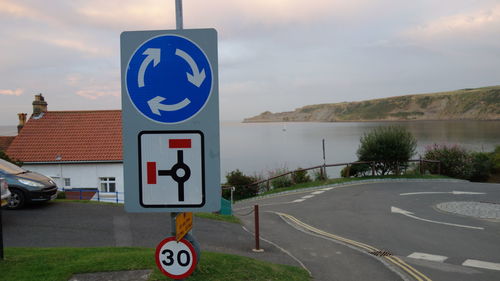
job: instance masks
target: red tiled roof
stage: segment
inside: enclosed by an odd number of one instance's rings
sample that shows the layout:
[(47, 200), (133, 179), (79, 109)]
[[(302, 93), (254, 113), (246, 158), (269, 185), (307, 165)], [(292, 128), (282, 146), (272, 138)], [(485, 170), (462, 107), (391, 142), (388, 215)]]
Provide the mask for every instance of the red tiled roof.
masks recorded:
[(15, 136), (0, 136), (0, 150), (5, 151), (9, 146), (13, 140), (14, 140)]
[[(10, 158), (17, 159), (24, 162), (48, 162), (71, 161), (122, 161), (122, 126), (120, 110), (104, 110), (100, 111), (49, 111), (44, 113), (40, 119), (30, 118), (19, 134), (10, 145), (6, 152)], [(60, 160), (55, 160), (58, 155), (62, 156)]]

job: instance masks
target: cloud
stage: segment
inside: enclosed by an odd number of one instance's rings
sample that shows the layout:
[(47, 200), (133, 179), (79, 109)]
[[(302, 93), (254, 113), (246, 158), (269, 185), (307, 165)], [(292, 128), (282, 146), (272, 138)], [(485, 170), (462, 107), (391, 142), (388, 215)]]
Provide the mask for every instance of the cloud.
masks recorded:
[(449, 44), (457, 44), (458, 46), (471, 45), (487, 45), (500, 47), (500, 41), (497, 39), (500, 32), (500, 5), (498, 4), (491, 7), (484, 8), (466, 13), (460, 13), (448, 16), (438, 18), (408, 29), (402, 32), (402, 37), (418, 44), (427, 44), (430, 48), (434, 44), (446, 43)]
[(56, 38), (46, 38), (45, 41), (49, 44), (59, 47), (80, 52), (88, 55), (97, 56), (108, 56), (112, 54), (112, 51), (106, 48), (101, 47), (97, 47), (88, 43), (88, 41), (83, 41), (74, 39)]
[(22, 95), (24, 91), (23, 89), (18, 88), (14, 90), (9, 89), (5, 89), (1, 90), (0, 88), (0, 95), (5, 95), (18, 96)]
[(91, 89), (89, 90), (80, 90), (76, 92), (77, 95), (91, 100), (95, 100), (102, 97), (107, 96), (119, 97), (121, 95), (120, 94), (119, 90), (98, 90)]
[(107, 1), (95, 0), (81, 2), (81, 6), (76, 8), (77, 14), (80, 14), (82, 20), (89, 24), (104, 26), (111, 28), (130, 28), (134, 26), (142, 28), (158, 28), (162, 26), (167, 27), (167, 23), (171, 24), (175, 22), (174, 13), (174, 1), (152, 0), (134, 1), (112, 0)]

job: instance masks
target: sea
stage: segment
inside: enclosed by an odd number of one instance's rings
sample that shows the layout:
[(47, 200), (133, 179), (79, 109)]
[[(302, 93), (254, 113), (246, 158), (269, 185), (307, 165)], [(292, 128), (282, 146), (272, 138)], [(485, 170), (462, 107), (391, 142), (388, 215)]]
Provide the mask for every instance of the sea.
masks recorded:
[[(222, 121), (220, 129), (221, 181), (225, 183), (225, 175), (229, 172), (238, 169), (247, 175), (267, 177), (271, 173), (278, 170), (304, 168), (325, 164), (352, 162), (357, 160), (356, 152), (359, 146), (361, 137), (374, 128), (388, 126), (400, 126), (405, 128), (414, 135), (417, 140), (417, 154), (412, 158), (417, 159), (425, 153), (426, 147), (435, 144), (460, 145), (470, 150), (487, 152), (493, 150), (496, 145), (500, 145), (500, 121), (416, 121), (394, 122), (371, 122), (279, 123), (242, 123), (238, 121)], [(16, 126), (0, 126), (0, 135), (16, 135)], [(340, 168), (332, 168), (328, 170), (329, 177), (339, 177)]]

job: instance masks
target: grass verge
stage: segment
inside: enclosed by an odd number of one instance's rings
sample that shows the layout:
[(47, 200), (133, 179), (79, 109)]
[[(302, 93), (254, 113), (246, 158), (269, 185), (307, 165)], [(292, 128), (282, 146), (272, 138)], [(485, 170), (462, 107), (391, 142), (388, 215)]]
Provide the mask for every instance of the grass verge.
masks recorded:
[(232, 215), (224, 215), (213, 213), (195, 213), (193, 214), (197, 217), (215, 220), (228, 222), (232, 223), (241, 224), (241, 220), (238, 218)]
[(353, 182), (364, 180), (377, 179), (450, 179), (449, 177), (440, 175), (402, 175), (398, 176), (392, 175), (387, 176), (373, 176), (354, 178), (340, 178), (330, 179), (322, 181), (314, 181), (305, 183), (297, 184), (288, 187), (273, 189), (258, 195), (261, 196), (268, 195), (276, 193), (307, 188), (327, 185), (344, 183)]
[[(149, 269), (154, 269), (154, 273), (150, 276), (149, 281), (164, 280), (171, 280), (160, 273), (155, 264), (154, 257), (154, 249), (146, 248), (107, 247), (103, 248), (5, 248), (5, 260), (0, 261), (0, 276), (1, 280), (29, 281), (33, 280), (44, 281), (67, 281), (73, 274), (80, 273)], [(268, 263), (253, 259), (239, 256), (208, 252), (203, 252), (200, 263), (192, 276), (185, 280), (203, 281), (257, 280), (290, 281), (311, 280), (307, 273), (302, 268)]]

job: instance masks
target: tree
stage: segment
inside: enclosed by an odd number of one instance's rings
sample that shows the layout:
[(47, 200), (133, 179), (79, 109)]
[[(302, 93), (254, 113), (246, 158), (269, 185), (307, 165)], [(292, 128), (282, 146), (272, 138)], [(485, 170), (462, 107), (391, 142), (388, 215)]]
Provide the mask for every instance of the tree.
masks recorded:
[[(235, 187), (234, 196), (234, 200), (238, 200), (255, 196), (257, 193), (257, 186), (248, 186), (252, 183), (256, 181), (256, 179), (252, 177), (244, 175), (239, 169), (237, 169), (226, 174), (227, 185)], [(231, 191), (222, 192), (225, 198), (229, 197)]]
[(379, 174), (384, 175), (391, 172), (394, 173), (406, 169), (408, 165), (408, 161), (415, 153), (417, 142), (413, 135), (404, 128), (402, 127), (390, 126), (388, 127), (378, 127), (363, 135), (360, 140), (360, 145), (357, 151), (357, 154), (359, 161), (373, 161), (375, 165), (375, 171)]

